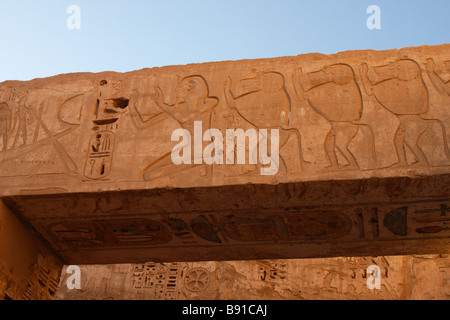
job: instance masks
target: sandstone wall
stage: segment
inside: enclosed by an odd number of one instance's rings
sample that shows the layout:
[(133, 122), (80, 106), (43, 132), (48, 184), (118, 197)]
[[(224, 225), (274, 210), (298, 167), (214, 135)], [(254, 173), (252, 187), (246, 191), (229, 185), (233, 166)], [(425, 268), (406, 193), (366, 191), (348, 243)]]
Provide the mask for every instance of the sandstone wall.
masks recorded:
[(35, 235), (0, 201), (0, 300), (50, 300), (54, 299), (63, 265), (60, 259)]
[[(290, 260), (235, 261), (213, 262), (123, 264), (117, 265), (89, 265), (81, 266), (81, 290), (68, 290), (66, 284), (69, 275), (64, 268), (56, 299), (85, 299), (89, 300), (132, 299), (163, 300), (209, 300), (213, 299), (224, 300), (304, 300), (336, 299), (341, 300), (387, 300), (410, 299), (415, 300), (430, 299), (450, 300), (450, 260), (449, 256), (430, 255), (418, 256), (357, 257)], [(367, 268), (372, 265), (380, 266), (381, 273), (381, 288), (370, 290), (367, 286)]]

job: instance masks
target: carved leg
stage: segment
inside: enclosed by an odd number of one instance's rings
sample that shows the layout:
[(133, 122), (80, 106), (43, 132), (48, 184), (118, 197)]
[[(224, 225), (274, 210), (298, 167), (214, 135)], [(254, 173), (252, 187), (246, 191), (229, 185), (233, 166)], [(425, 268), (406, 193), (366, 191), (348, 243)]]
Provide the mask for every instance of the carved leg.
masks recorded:
[(440, 128), (442, 133), (443, 143), (444, 150), (448, 159), (450, 159), (450, 152), (447, 139), (447, 131), (442, 121), (437, 119), (424, 119), (422, 120), (428, 123), (438, 124), (438, 125)]
[(419, 145), (419, 140), (422, 135), (428, 128), (428, 123), (419, 116), (415, 115), (407, 115), (403, 116), (399, 116), (399, 118), (402, 123), (404, 127), (404, 142), (413, 153), (415, 155), (416, 159), (415, 163), (422, 165), (429, 165), (428, 160)]
[(328, 134), (325, 140), (325, 144), (324, 144), (327, 155), (331, 163), (331, 167), (337, 169), (339, 168), (335, 151), (336, 143), (336, 133), (334, 129), (331, 129)]
[[(294, 137), (296, 140), (298, 146), (299, 160), (300, 171), (301, 170), (305, 170), (310, 163), (310, 162), (304, 160), (303, 154), (302, 141), (302, 137), (300, 131), (297, 129), (285, 129), (283, 130), (287, 130), (289, 134), (289, 137), (287, 138)], [(280, 147), (280, 149), (283, 148), (284, 145)]]
[(400, 124), (395, 134), (394, 139), (394, 144), (396, 149), (398, 160), (398, 161), (396, 165), (401, 166), (405, 166), (407, 165), (405, 149), (404, 150), (405, 144), (405, 127), (401, 124)]
[(426, 130), (428, 127), (427, 123), (425, 126), (415, 125), (417, 126), (406, 128), (405, 131), (405, 143), (411, 150), (414, 154), (416, 158), (416, 163), (423, 165), (429, 165), (428, 159), (426, 157), (424, 153), (421, 149), (419, 145), (419, 141), (421, 136)]
[(149, 181), (153, 180), (167, 176), (171, 176), (175, 175), (180, 172), (200, 166), (199, 164), (185, 164), (175, 165), (171, 158), (171, 153), (169, 153), (154, 162), (144, 169), (143, 176), (145, 181)]
[(336, 138), (335, 142), (338, 149), (340, 151), (347, 161), (349, 166), (353, 168), (357, 168), (359, 167), (355, 157), (351, 152), (348, 147), (350, 143), (357, 133), (359, 128), (351, 123), (343, 122), (341, 123), (333, 123), (336, 134)]
[[(358, 131), (358, 127), (349, 122), (333, 122), (332, 124), (335, 136), (334, 141), (335, 146), (341, 153), (347, 161), (350, 167), (358, 168), (359, 167), (356, 159), (351, 152), (348, 147), (353, 138)], [(334, 156), (336, 159), (336, 152), (334, 152)]]
[(0, 151), (5, 151), (7, 150), (7, 146), (8, 140), (7, 132), (3, 132), (2, 137), (3, 137), (3, 141), (2, 150)]

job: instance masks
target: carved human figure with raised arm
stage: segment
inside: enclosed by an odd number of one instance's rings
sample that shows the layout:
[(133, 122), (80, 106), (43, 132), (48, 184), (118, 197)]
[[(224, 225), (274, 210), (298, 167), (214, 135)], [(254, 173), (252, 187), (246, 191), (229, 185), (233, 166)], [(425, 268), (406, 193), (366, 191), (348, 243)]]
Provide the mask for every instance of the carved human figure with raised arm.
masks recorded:
[(443, 79), (437, 72), (434, 60), (432, 58), (428, 58), (425, 64), (427, 72), (432, 82), (435, 87), (441, 94), (445, 94), (449, 96), (450, 98), (450, 60), (444, 62), (445, 66), (446, 66), (444, 70), (448, 76), (448, 78), (447, 79)]
[[(202, 76), (196, 75), (183, 78), (175, 88), (176, 100), (173, 104), (165, 102), (163, 93), (160, 87), (155, 87), (154, 101), (163, 112), (154, 115), (145, 121), (139, 116), (136, 108), (137, 92), (134, 92), (130, 100), (130, 111), (132, 114), (133, 121), (138, 122), (142, 126), (149, 126), (164, 120), (164, 115), (168, 115), (177, 121), (183, 129), (187, 130), (193, 138), (194, 136), (194, 122), (199, 121), (209, 128), (213, 109), (218, 105), (219, 101), (217, 97), (213, 97), (209, 95), (209, 89), (206, 81)], [(167, 153), (144, 169), (144, 180), (150, 180), (198, 166), (192, 158), (192, 165), (186, 166), (181, 165), (177, 166), (172, 162), (171, 153)], [(209, 178), (212, 174), (210, 165), (205, 165), (206, 175)], [(195, 153), (191, 153), (193, 157)]]

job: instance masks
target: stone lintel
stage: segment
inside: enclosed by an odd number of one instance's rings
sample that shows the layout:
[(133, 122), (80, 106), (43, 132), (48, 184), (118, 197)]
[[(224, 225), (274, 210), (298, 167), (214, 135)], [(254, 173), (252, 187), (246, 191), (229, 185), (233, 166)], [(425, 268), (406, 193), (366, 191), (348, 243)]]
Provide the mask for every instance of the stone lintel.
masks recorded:
[[(449, 137), (450, 113), (450, 44), (384, 51), (350, 51), (332, 55), (312, 54), (280, 58), (221, 62), (147, 69), (127, 73), (71, 74), (24, 82), (10, 81), (0, 84), (0, 196), (15, 213), (30, 224), (68, 264), (92, 264), (179, 261), (298, 258), (449, 253), (450, 164)], [(227, 139), (227, 130), (239, 130), (256, 139), (235, 140)], [(181, 143), (180, 132), (191, 137), (191, 145)], [(240, 159), (239, 150), (246, 156)]]

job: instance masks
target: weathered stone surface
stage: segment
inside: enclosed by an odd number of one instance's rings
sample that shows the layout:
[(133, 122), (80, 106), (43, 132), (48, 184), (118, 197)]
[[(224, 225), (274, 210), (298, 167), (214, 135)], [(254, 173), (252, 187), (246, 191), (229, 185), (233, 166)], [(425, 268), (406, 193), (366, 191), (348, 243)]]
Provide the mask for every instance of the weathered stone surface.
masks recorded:
[[(0, 158), (0, 196), (13, 211), (28, 221), (52, 246), (68, 264), (254, 259), (446, 253), (450, 251), (449, 223), (450, 187), (448, 138), (450, 97), (449, 80), (450, 44), (385, 51), (355, 51), (329, 55), (314, 54), (271, 59), (213, 63), (148, 69), (128, 73), (72, 74), (24, 82), (10, 81), (0, 84), (1, 153)], [(275, 128), (279, 131), (279, 164), (274, 175), (262, 175), (269, 165), (251, 164), (247, 154), (246, 164), (172, 164), (171, 151), (178, 142), (171, 141), (172, 131), (183, 128), (195, 136), (194, 121), (202, 121), (203, 132), (212, 127), (225, 134), (226, 129), (268, 129), (271, 145)], [(246, 152), (254, 156), (256, 148), (246, 147)], [(199, 160), (193, 149), (191, 161)], [(203, 142), (203, 150), (212, 142)]]
[(50, 300), (54, 299), (60, 277), (60, 273), (63, 266), (62, 262), (56, 255), (56, 254), (48, 249), (41, 240), (31, 233), (29, 229), (0, 201), (0, 300)]
[[(346, 258), (329, 258), (290, 260), (233, 261), (215, 262), (159, 263), (81, 266), (81, 290), (69, 290), (66, 285), (69, 275), (64, 272), (55, 299), (73, 299), (100, 300), (104, 299), (193, 300), (199, 299), (204, 300), (254, 300), (265, 299), (316, 300), (325, 299), (356, 300), (360, 299), (369, 300), (441, 299), (450, 300), (450, 256), (428, 255), (423, 256), (352, 257)], [(368, 276), (367, 268), (372, 265), (377, 265), (380, 269), (381, 284), (379, 289), (369, 289), (367, 285)]]

